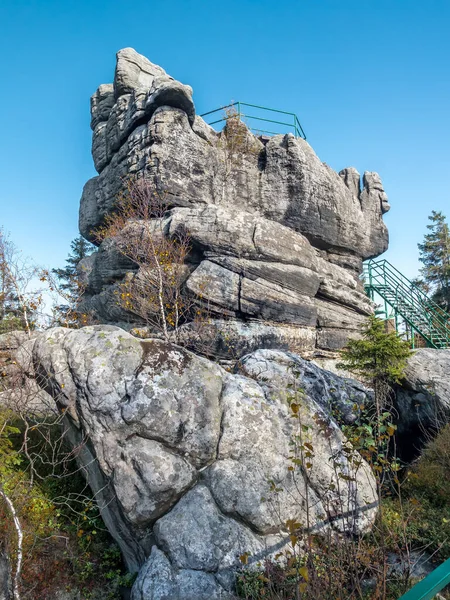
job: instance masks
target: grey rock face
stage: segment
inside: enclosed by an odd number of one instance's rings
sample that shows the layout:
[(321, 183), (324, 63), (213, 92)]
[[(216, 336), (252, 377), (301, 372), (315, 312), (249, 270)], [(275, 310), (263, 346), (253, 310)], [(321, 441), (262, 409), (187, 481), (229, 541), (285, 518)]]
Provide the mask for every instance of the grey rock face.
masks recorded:
[[(140, 340), (113, 326), (92, 326), (78, 330), (52, 329), (40, 335), (33, 346), (33, 365), (39, 381), (65, 411), (68, 440), (78, 449), (78, 459), (96, 496), (105, 523), (120, 546), (129, 569), (141, 569), (132, 594), (133, 600), (232, 598), (235, 572), (240, 565), (239, 556), (248, 551), (250, 564), (287, 546), (289, 539), (285, 524), (289, 518), (318, 530), (331, 528), (357, 535), (372, 525), (376, 509), (375, 481), (368, 465), (358, 457), (356, 468), (344, 448), (347, 442), (330, 411), (337, 413), (340, 421), (350, 423), (355, 416), (350, 407), (367, 399), (366, 391), (355, 383), (323, 371), (292, 353), (265, 350), (244, 357), (232, 374), (215, 363), (160, 340)], [(302, 426), (314, 450), (307, 477), (299, 467), (292, 469), (298, 431)], [(305, 391), (294, 397), (299, 406), (298, 419), (293, 419), (289, 405), (293, 382)]]
[(6, 552), (1, 547), (0, 552), (0, 600), (10, 600), (12, 596), (11, 593), (11, 568), (9, 558)]
[(37, 332), (33, 332), (29, 335), (23, 331), (14, 331), (0, 335), (0, 407), (5, 407), (11, 410), (25, 414), (30, 418), (57, 415), (56, 407), (53, 400), (37, 383), (32, 361), (32, 350), (36, 340)]
[[(338, 174), (321, 162), (307, 142), (290, 134), (261, 139), (251, 133), (244, 124), (239, 125), (239, 142), (237, 150), (231, 127), (217, 133), (195, 113), (191, 88), (178, 82), (131, 48), (118, 52), (114, 84), (101, 85), (91, 99), (92, 153), (98, 175), (85, 184), (81, 201), (79, 226), (83, 236), (92, 240), (94, 231), (111, 211), (127, 177), (145, 177), (156, 190), (163, 191), (172, 206), (168, 236), (182, 227), (188, 231), (195, 247), (194, 255), (188, 259), (197, 267), (186, 282), (186, 293), (197, 295), (208, 280), (207, 293), (201, 297), (212, 306), (219, 338), (225, 334), (219, 328), (224, 316), (235, 321), (260, 320), (262, 326), (277, 328), (281, 347), (289, 343), (290, 337), (283, 337), (282, 328), (315, 328), (317, 332), (316, 347), (319, 353), (332, 352), (344, 345), (349, 336), (354, 336), (361, 320), (357, 315), (367, 315), (372, 311), (359, 280), (363, 259), (379, 255), (387, 248), (388, 236), (382, 216), (390, 207), (378, 174), (366, 172), (362, 178), (354, 168), (345, 169)], [(101, 322), (140, 326), (139, 318), (117, 306), (114, 297), (120, 283), (133, 268), (103, 243), (87, 274), (88, 283), (83, 310), (93, 312)], [(318, 310), (322, 299), (337, 306), (336, 318), (324, 317), (325, 308)], [(253, 346), (247, 341), (247, 347), (255, 349), (259, 340), (255, 337)]]
[[(398, 414), (398, 433), (400, 440), (407, 439), (410, 443), (405, 445), (413, 454), (418, 452), (426, 438), (425, 431), (439, 430), (448, 420), (450, 413), (450, 349), (440, 350), (424, 348), (415, 351), (409, 360), (405, 373), (405, 381), (395, 389), (395, 407)], [(411, 439), (415, 442), (411, 449)]]

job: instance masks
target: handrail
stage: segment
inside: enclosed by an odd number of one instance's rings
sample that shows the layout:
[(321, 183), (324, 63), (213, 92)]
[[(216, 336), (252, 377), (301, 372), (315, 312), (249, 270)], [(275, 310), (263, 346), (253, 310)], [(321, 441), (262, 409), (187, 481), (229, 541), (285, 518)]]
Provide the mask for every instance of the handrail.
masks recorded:
[(450, 316), (434, 302), (419, 288), (390, 263), (385, 259), (377, 261), (373, 259), (365, 263), (366, 290), (373, 300), (376, 292), (394, 311), (396, 326), (398, 328), (397, 315), (403, 318), (411, 328), (424, 338), (430, 346), (437, 348), (450, 347)]
[[(447, 335), (450, 335), (450, 328), (448, 324), (448, 315), (431, 299), (419, 288), (392, 265), (386, 259), (377, 262), (372, 260), (367, 263), (367, 268), (379, 273), (382, 267), (382, 275), (387, 282), (395, 284), (403, 289), (403, 291), (416, 298), (423, 309), (429, 313), (433, 310), (433, 317), (440, 327), (443, 327)], [(387, 264), (391, 272), (385, 268)]]
[(411, 294), (417, 296), (418, 301), (424, 304), (427, 308), (432, 309), (437, 312), (436, 316), (445, 324), (446, 324), (445, 316), (447, 316), (444, 310), (440, 307), (419, 288), (396, 269), (386, 260), (380, 261), (377, 263), (373, 260), (368, 263), (368, 267), (378, 271), (380, 266), (388, 265), (391, 271), (395, 271), (392, 274), (383, 267), (383, 275), (388, 279), (397, 283), (405, 289)]
[(393, 274), (397, 274), (397, 278), (401, 281), (403, 280), (407, 282), (412, 292), (418, 294), (422, 299), (426, 300), (427, 304), (432, 307), (440, 314), (444, 316), (446, 315), (445, 311), (430, 298), (415, 284), (404, 275), (386, 259), (378, 261), (372, 259), (367, 263), (367, 266), (376, 268), (382, 264), (383, 266), (388, 265), (389, 269), (395, 273)]
[[(237, 117), (242, 118), (271, 123), (288, 127), (292, 129), (295, 136), (306, 140), (306, 135), (296, 114), (291, 112), (261, 106), (238, 101), (227, 105), (207, 112), (200, 115), (203, 118), (214, 114), (220, 111), (224, 111), (228, 108), (237, 106)], [(286, 115), (292, 117), (292, 122), (288, 123), (272, 119), (245, 113), (241, 111), (241, 106)], [(226, 115), (207, 124), (212, 125), (228, 120), (230, 117)], [(273, 135), (277, 135), (277, 133), (250, 127), (251, 130), (266, 133)]]
[(436, 595), (439, 592), (450, 583), (450, 559), (447, 560), (431, 572), (430, 574), (415, 585), (398, 600), (432, 600)]

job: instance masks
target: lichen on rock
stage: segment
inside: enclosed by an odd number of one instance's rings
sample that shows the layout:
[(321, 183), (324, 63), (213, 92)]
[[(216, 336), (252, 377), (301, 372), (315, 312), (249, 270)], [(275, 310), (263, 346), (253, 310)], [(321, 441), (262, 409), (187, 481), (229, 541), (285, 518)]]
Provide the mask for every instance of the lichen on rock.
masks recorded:
[[(193, 598), (232, 597), (235, 573), (240, 565), (239, 556), (248, 553), (250, 564), (281, 551), (290, 543), (286, 522), (292, 519), (318, 532), (330, 529), (358, 535), (371, 527), (377, 510), (376, 483), (369, 466), (358, 456), (357, 467), (349, 457), (348, 443), (332, 413), (343, 423), (353, 422), (352, 406), (369, 401), (368, 392), (358, 384), (322, 370), (294, 354), (265, 349), (243, 357), (232, 374), (210, 360), (158, 339), (141, 341), (117, 327), (98, 325), (76, 330), (52, 329), (37, 336), (31, 354), (39, 382), (43, 382), (64, 413), (68, 440), (76, 448), (79, 462), (94, 493), (106, 526), (120, 547), (129, 570), (141, 570), (132, 596), (136, 599), (178, 598), (183, 585), (190, 585)], [(306, 429), (314, 454), (306, 471), (294, 461), (297, 435)], [(290, 406), (293, 381), (300, 388), (294, 402), (300, 407), (294, 419)], [(157, 595), (167, 588), (167, 596)]]

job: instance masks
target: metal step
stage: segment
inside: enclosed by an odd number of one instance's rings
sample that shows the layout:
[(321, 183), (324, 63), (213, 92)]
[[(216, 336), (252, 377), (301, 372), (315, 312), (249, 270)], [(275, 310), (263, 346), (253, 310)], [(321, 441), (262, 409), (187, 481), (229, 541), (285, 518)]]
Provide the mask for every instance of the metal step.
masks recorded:
[[(365, 291), (373, 300), (375, 294), (379, 295), (393, 311), (401, 317), (420, 335), (426, 340), (429, 346), (437, 348), (450, 348), (450, 316), (434, 303), (428, 296), (387, 261), (383, 260), (376, 261), (372, 259), (364, 265), (366, 278)], [(386, 314), (386, 311), (379, 310), (375, 314)]]

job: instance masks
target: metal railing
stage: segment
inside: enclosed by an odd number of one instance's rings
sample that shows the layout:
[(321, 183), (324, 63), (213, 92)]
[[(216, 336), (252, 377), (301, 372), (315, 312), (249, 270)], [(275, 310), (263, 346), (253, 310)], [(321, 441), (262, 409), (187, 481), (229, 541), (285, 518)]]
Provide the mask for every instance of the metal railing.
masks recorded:
[[(259, 135), (276, 135), (286, 133), (286, 130), (282, 131), (271, 131), (259, 128), (254, 125), (255, 121), (281, 126), (285, 128), (296, 136), (306, 140), (306, 136), (297, 116), (293, 113), (269, 108), (242, 102), (234, 102), (228, 105), (218, 108), (200, 115), (202, 118), (209, 117), (208, 124), (212, 126), (222, 122), (226, 122), (229, 118), (236, 117), (245, 122), (251, 131)], [(285, 121), (276, 120), (272, 118), (272, 113), (279, 115), (284, 115)], [(222, 117), (209, 122), (212, 115), (216, 115), (220, 112)], [(257, 110), (257, 114), (248, 114), (247, 108), (253, 109), (253, 113)], [(228, 115), (226, 110), (231, 111), (234, 110), (233, 114)], [(265, 115), (271, 113), (266, 117)]]
[(429, 346), (436, 348), (450, 348), (450, 315), (429, 298), (417, 285), (412, 282), (386, 260), (369, 260), (364, 266), (365, 290), (373, 302), (376, 295), (380, 296), (385, 304), (385, 314), (388, 319), (387, 305), (391, 308), (393, 312), (396, 327), (398, 331), (398, 315), (402, 318), (408, 325), (426, 341)]
[(435, 569), (426, 577), (418, 583), (398, 600), (431, 600), (450, 583), (450, 559), (449, 559)]

